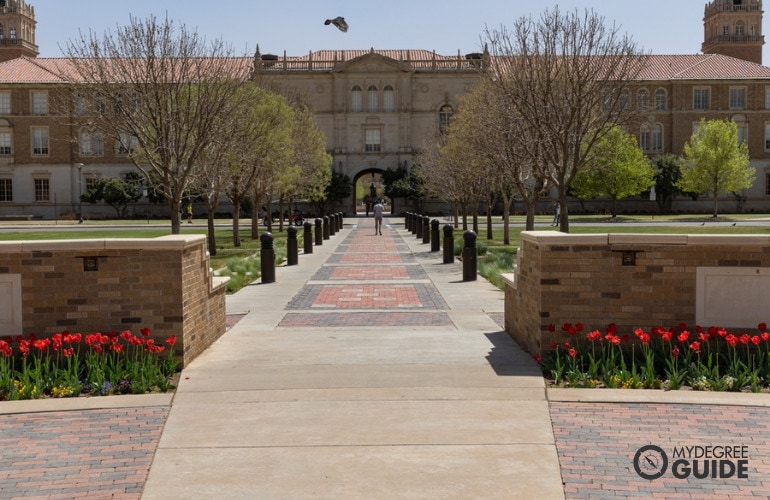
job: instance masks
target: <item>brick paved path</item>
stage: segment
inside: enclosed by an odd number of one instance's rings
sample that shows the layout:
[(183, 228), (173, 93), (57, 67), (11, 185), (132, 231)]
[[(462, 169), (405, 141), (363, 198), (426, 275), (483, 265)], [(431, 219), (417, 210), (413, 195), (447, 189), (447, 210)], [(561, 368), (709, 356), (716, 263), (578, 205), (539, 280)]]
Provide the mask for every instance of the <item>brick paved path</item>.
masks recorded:
[(0, 427), (0, 499), (24, 498), (29, 499), (111, 498), (139, 499), (170, 408), (143, 408), (110, 409), (3, 415)]
[(376, 235), (363, 227), (351, 232), (298, 295), (294, 297), (287, 307), (289, 311), (278, 326), (283, 327), (317, 326), (332, 327), (350, 327), (378, 325), (385, 326), (454, 326), (446, 313), (446, 304), (397, 232), (391, 228), (385, 227), (382, 235)]
[[(737, 406), (672, 404), (572, 403), (550, 402), (550, 411), (567, 499), (656, 498), (674, 498), (695, 499), (714, 498), (727, 499), (770, 498), (770, 408)], [(691, 474), (685, 479), (678, 479), (671, 474), (673, 449), (688, 446), (740, 446), (747, 445), (748, 459), (748, 479), (714, 478), (697, 479)], [(638, 448), (652, 444), (661, 447), (669, 457), (667, 473), (655, 480), (644, 480), (634, 471), (633, 460)]]

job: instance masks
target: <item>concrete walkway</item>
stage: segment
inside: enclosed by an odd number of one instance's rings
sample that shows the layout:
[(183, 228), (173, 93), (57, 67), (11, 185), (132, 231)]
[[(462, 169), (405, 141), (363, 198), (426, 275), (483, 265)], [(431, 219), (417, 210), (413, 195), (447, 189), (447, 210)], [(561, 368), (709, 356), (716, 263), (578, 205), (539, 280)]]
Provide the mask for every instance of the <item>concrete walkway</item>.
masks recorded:
[(348, 219), (344, 228), (308, 255), (300, 255), (299, 266), (277, 268), (275, 284), (255, 284), (228, 298), (228, 314), (246, 314), (226, 335), (184, 370), (144, 488), (143, 499), (202, 498), (565, 498), (542, 376), (534, 362), (502, 332), (503, 294), (484, 280), (463, 283), (461, 263), (443, 264), (441, 252), (433, 253), (394, 219), (379, 236), (374, 234), (372, 219)]

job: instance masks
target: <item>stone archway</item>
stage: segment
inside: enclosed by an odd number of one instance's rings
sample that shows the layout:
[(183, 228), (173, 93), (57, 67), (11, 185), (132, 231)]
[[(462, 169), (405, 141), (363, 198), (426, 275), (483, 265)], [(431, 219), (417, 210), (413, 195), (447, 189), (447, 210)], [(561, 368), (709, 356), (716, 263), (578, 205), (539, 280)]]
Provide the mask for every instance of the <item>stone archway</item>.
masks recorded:
[[(356, 216), (363, 216), (370, 215), (371, 205), (374, 199), (381, 199), (385, 198), (384, 191), (384, 184), (382, 178), (383, 169), (370, 168), (361, 171), (356, 174), (353, 180), (353, 190), (351, 211)], [(369, 203), (369, 210), (367, 210), (367, 203)]]

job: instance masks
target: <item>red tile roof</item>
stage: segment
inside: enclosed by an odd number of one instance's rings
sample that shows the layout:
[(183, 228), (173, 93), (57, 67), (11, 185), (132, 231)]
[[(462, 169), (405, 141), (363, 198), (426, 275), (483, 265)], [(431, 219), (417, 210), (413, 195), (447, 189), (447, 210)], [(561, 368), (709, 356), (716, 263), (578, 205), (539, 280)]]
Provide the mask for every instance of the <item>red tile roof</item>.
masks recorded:
[[(765, 66), (717, 54), (695, 54), (691, 55), (651, 55), (639, 79), (644, 81), (693, 80), (713, 80), (770, 79), (770, 67)], [(464, 55), (447, 56), (424, 50), (321, 50), (302, 56), (286, 56), (286, 61), (290, 62), (295, 69), (312, 60), (314, 69), (321, 70), (329, 68), (335, 62), (340, 63), (373, 53), (400, 61), (409, 62), (416, 68), (430, 68), (432, 61), (445, 63), (465, 59)], [(64, 83), (63, 79), (59, 76), (68, 65), (67, 58), (37, 58), (21, 57), (0, 63), (0, 83), (43, 84)], [(253, 59), (249, 57), (240, 58), (244, 65), (252, 65)], [(285, 56), (279, 56), (275, 66), (280, 66)]]

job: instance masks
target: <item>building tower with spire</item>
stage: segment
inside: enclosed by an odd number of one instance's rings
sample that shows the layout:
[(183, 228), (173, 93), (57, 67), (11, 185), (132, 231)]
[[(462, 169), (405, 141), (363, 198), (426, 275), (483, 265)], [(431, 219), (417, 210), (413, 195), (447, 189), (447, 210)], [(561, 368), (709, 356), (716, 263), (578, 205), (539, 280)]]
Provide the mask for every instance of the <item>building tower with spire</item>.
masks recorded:
[(714, 0), (705, 5), (704, 24), (704, 40), (701, 51), (705, 54), (720, 54), (756, 63), (762, 65), (762, 48), (764, 44), (764, 37), (762, 33), (762, 21), (763, 13), (761, 0)]
[(0, 0), (0, 62), (24, 56), (35, 58), (39, 54), (35, 39), (35, 18), (34, 7), (23, 0)]

